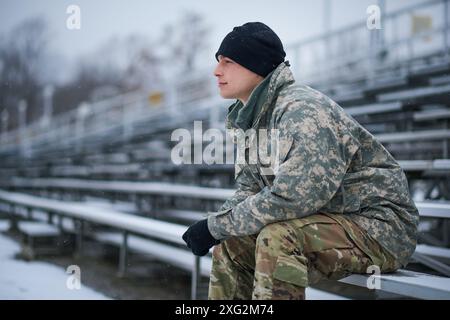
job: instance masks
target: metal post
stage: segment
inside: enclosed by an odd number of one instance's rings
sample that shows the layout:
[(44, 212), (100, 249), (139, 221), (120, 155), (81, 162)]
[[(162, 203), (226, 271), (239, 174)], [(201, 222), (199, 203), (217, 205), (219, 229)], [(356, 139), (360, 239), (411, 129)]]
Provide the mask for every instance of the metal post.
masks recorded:
[(8, 129), (8, 124), (9, 114), (7, 109), (5, 109), (2, 111), (1, 120), (1, 140), (2, 144), (6, 144), (6, 136)]
[(122, 244), (120, 250), (119, 269), (119, 274), (118, 272), (119, 277), (124, 277), (125, 275), (127, 264), (128, 241), (128, 232), (124, 230), (122, 237)]
[(443, 233), (443, 239), (442, 239), (445, 246), (448, 246), (450, 241), (449, 242), (450, 238), (449, 232), (450, 230), (450, 224), (448, 223), (448, 219), (443, 219), (442, 231)]
[[(449, 156), (449, 139), (444, 139), (443, 144), (443, 159), (447, 159)], [(448, 129), (449, 127), (449, 120), (447, 119), (445, 119), (444, 124), (444, 129)]]
[(58, 215), (58, 228), (61, 234), (62, 234), (64, 230), (63, 229), (63, 217), (60, 213), (60, 215)]
[(197, 291), (199, 283), (200, 271), (200, 257), (198, 256), (194, 256), (194, 262), (192, 271), (191, 284), (191, 300), (196, 300), (198, 292)]
[(76, 224), (77, 226), (76, 244), (77, 250), (77, 255), (81, 256), (82, 249), (83, 245), (83, 238), (84, 222), (81, 220), (77, 220)]
[(47, 221), (49, 224), (53, 224), (53, 213), (49, 211), (47, 214)]
[(10, 231), (17, 231), (18, 229), (18, 217), (17, 219), (15, 207), (13, 204), (9, 204), (9, 210), (7, 210), (11, 213), (10, 226)]

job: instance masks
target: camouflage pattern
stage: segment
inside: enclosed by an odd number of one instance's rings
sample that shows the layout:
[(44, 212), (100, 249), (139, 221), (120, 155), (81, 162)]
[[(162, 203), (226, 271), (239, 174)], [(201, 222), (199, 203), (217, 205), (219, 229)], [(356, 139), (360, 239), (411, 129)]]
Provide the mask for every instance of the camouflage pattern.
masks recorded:
[(252, 126), (256, 129), (278, 129), (280, 137), (279, 155), (280, 165), (273, 168), (273, 175), (262, 174), (262, 163), (237, 165), (236, 178), (239, 187), (234, 196), (225, 203), (219, 212), (212, 214), (208, 217), (208, 226), (211, 233), (216, 239), (227, 239), (255, 235), (273, 223), (307, 217), (320, 212), (331, 215), (349, 234), (358, 247), (370, 257), (371, 250), (349, 225), (348, 221), (355, 223), (384, 250), (397, 260), (398, 266), (405, 266), (415, 249), (417, 237), (418, 212), (410, 196), (405, 175), (398, 163), (381, 144), (338, 105), (325, 95), (307, 86), (296, 84), (287, 63), (281, 63), (272, 74), (263, 105)]
[(264, 227), (258, 235), (231, 237), (215, 247), (213, 253), (213, 267), (211, 272), (208, 299), (273, 299), (294, 300), (305, 299), (305, 288), (323, 279), (339, 279), (353, 273), (366, 273), (369, 266), (378, 265), (383, 273), (397, 269), (398, 265), (395, 259), (381, 248), (378, 243), (370, 238), (354, 223), (350, 219), (345, 218), (347, 225), (359, 238), (364, 243), (370, 254), (368, 255), (358, 248), (349, 233), (336, 220), (332, 219), (332, 215), (316, 214), (307, 217), (270, 224)]

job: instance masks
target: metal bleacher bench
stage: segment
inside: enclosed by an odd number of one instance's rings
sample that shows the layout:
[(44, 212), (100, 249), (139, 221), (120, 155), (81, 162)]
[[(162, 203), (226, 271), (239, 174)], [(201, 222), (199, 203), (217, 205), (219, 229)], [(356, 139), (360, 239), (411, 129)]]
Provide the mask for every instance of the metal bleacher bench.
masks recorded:
[[(66, 217), (78, 221), (77, 228), (77, 246), (81, 248), (83, 237), (83, 223), (88, 222), (111, 227), (118, 232), (99, 232), (92, 235), (94, 239), (120, 246), (119, 274), (123, 274), (125, 270), (128, 250), (145, 253), (184, 269), (192, 272), (191, 285), (191, 298), (197, 298), (197, 288), (200, 275), (209, 276), (211, 265), (211, 259), (209, 255), (200, 258), (194, 256), (187, 250), (181, 237), (187, 226), (185, 226), (132, 215), (77, 202), (71, 202), (49, 199), (23, 194), (4, 191), (0, 191), (0, 204), (9, 206), (7, 211), (11, 213), (10, 217), (13, 224), (17, 222), (14, 207), (26, 208), (28, 212), (36, 209), (44, 211), (51, 215), (59, 215), (59, 222), (58, 227), (62, 230), (62, 219)], [(380, 278), (381, 290), (415, 298), (428, 299), (450, 299), (450, 278), (436, 276), (404, 270), (400, 270), (392, 274), (383, 274)], [(354, 274), (339, 281), (343, 283), (366, 287), (370, 275)], [(449, 214), (444, 215), (445, 208), (441, 206), (436, 209), (447, 219)], [(431, 209), (425, 205), (425, 211)]]
[[(9, 205), (9, 212), (16, 211), (11, 207), (24, 207), (29, 212), (34, 209), (45, 211), (50, 215), (59, 215), (58, 227), (62, 230), (62, 218), (67, 217), (79, 222), (77, 226), (77, 248), (81, 249), (83, 237), (83, 223), (88, 222), (111, 227), (120, 232), (101, 232), (92, 237), (111, 243), (120, 244), (119, 274), (123, 275), (126, 268), (127, 253), (130, 246), (140, 249), (146, 253), (192, 272), (192, 297), (196, 297), (197, 284), (199, 273), (209, 276), (210, 258), (197, 258), (183, 248), (185, 244), (181, 237), (185, 230), (185, 226), (165, 222), (124, 213), (76, 202), (61, 201), (22, 194), (0, 191), (0, 202)], [(16, 224), (16, 215), (12, 213), (11, 217), (12, 225)], [(156, 239), (170, 244), (170, 245), (155, 241)], [(143, 239), (142, 236), (153, 239)]]

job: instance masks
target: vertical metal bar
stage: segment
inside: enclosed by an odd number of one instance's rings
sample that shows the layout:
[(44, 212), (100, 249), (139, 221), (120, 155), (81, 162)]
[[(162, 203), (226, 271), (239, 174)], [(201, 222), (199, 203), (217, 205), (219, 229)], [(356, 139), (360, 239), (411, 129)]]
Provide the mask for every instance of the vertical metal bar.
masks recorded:
[(122, 278), (125, 274), (127, 265), (127, 261), (128, 241), (128, 232), (124, 230), (122, 240), (122, 244), (120, 250), (119, 267), (119, 271), (118, 275)]
[(32, 220), (33, 216), (32, 215), (32, 208), (30, 207), (25, 208), (27, 209), (27, 216), (28, 220)]
[[(448, 159), (449, 155), (449, 139), (444, 139), (443, 144), (443, 159)], [(448, 129), (449, 127), (449, 121), (447, 118), (444, 122), (444, 129)]]
[(58, 228), (61, 234), (63, 233), (63, 217), (60, 213), (58, 216)]
[(16, 215), (15, 208), (16, 207), (12, 204), (9, 204), (9, 211), (11, 215), (10, 224), (10, 231), (17, 231), (18, 229), (18, 219)]
[(194, 256), (194, 262), (192, 271), (191, 284), (191, 300), (196, 300), (198, 292), (197, 291), (199, 282), (200, 262), (200, 257), (198, 256)]
[(443, 219), (442, 231), (443, 233), (443, 242), (446, 246), (449, 245), (450, 236), (449, 233), (449, 226), (448, 219)]
[(84, 223), (81, 219), (76, 222), (77, 226), (76, 244), (77, 250), (77, 254), (80, 255), (81, 255), (82, 250), (83, 246), (83, 237)]
[(49, 211), (47, 214), (47, 220), (49, 221), (46, 221), (50, 224), (53, 224), (53, 213)]

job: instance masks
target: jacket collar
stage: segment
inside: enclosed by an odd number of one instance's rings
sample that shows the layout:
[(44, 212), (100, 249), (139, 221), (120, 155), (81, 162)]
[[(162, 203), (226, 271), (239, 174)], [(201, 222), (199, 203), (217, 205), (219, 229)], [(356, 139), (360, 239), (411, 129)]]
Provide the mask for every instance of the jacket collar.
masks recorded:
[[(227, 129), (240, 129), (236, 126), (235, 119), (236, 115), (246, 107), (256, 108), (257, 113), (253, 115), (254, 118), (251, 127), (255, 128), (258, 127), (260, 121), (263, 115), (267, 113), (274, 104), (278, 93), (282, 88), (295, 82), (293, 75), (289, 67), (290, 65), (288, 61), (285, 61), (280, 64), (271, 74), (269, 74), (265, 80), (253, 90), (246, 105), (242, 104), (242, 102), (238, 100), (229, 107), (226, 124)], [(249, 103), (256, 103), (256, 105), (250, 106)], [(263, 94), (263, 99), (258, 99), (262, 96)], [(254, 96), (258, 94), (258, 97)]]

